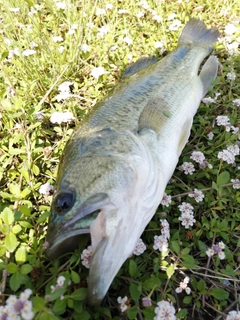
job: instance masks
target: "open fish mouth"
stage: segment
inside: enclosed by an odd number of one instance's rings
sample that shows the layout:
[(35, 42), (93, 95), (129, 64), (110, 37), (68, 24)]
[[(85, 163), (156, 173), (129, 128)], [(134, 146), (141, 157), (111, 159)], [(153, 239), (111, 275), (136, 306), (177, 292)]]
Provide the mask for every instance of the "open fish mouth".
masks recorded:
[(89, 215), (87, 221), (84, 221), (84, 219), (79, 218), (79, 224), (76, 220), (65, 226), (63, 230), (60, 229), (57, 235), (53, 239), (51, 236), (51, 232), (48, 233), (47, 242), (49, 246), (46, 251), (46, 254), (49, 259), (56, 259), (61, 255), (65, 253), (70, 252), (77, 248), (80, 242), (79, 241), (82, 235), (90, 233), (90, 229), (89, 225), (91, 220), (95, 220), (101, 210), (96, 210)]

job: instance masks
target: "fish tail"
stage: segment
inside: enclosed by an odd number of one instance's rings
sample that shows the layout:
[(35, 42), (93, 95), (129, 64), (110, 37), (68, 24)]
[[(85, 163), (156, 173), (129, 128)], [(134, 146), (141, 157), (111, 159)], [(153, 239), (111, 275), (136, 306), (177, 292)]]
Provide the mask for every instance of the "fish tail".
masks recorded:
[(197, 19), (192, 18), (189, 22), (188, 22), (182, 31), (182, 32), (178, 41), (179, 45), (191, 45), (200, 46), (208, 49), (211, 53), (213, 45), (217, 42), (217, 40), (220, 35), (219, 31), (215, 28), (207, 29), (205, 23)]

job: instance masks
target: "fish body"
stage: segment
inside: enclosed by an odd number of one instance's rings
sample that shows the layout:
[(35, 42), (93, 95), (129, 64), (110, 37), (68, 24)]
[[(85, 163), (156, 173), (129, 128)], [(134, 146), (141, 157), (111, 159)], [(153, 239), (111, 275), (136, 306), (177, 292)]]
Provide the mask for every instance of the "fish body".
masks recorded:
[(90, 304), (97, 305), (102, 301), (113, 279), (124, 262), (132, 253), (138, 240), (160, 203), (166, 186), (173, 173), (182, 150), (188, 140), (194, 116), (203, 97), (217, 74), (218, 64), (215, 56), (210, 56), (199, 73), (200, 64), (210, 54), (219, 34), (215, 28), (207, 29), (204, 23), (193, 18), (185, 26), (179, 39), (178, 48), (159, 62), (152, 58), (141, 59), (127, 70), (122, 81), (108, 98), (98, 104), (75, 132), (67, 144), (59, 168), (57, 183), (57, 190), (52, 203), (47, 240), (51, 244), (46, 254), (53, 259), (66, 250), (70, 250), (79, 240), (79, 235), (90, 232), (93, 252), (88, 283), (88, 299)]

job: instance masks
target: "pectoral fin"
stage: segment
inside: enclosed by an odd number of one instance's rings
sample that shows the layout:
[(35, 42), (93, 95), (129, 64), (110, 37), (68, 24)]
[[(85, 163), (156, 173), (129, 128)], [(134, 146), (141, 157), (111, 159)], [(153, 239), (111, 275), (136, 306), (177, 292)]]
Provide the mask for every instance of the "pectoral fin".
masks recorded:
[(170, 105), (166, 102), (162, 100), (157, 96), (156, 97), (152, 97), (148, 102), (141, 114), (140, 116), (139, 123), (139, 132), (144, 129), (150, 129), (156, 132), (157, 133), (159, 132), (162, 126), (166, 121), (166, 120), (172, 116), (170, 110)]
[(187, 119), (184, 124), (182, 130), (181, 134), (179, 139), (177, 153), (178, 151), (178, 156), (180, 155), (187, 142), (190, 135), (190, 133), (192, 125), (192, 119)]
[(218, 69), (218, 59), (214, 56), (210, 56), (207, 60), (203, 66), (199, 76), (200, 76), (203, 86), (203, 97), (205, 96), (212, 84), (212, 81), (216, 78)]

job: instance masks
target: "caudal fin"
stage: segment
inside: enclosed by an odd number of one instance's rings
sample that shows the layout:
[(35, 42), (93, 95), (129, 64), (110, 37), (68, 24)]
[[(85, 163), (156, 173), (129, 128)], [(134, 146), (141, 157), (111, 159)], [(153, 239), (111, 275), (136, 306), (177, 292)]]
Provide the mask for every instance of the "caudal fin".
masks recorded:
[(205, 23), (197, 19), (191, 19), (185, 26), (180, 36), (179, 41), (178, 40), (179, 45), (194, 45), (203, 47), (209, 49), (209, 52), (211, 52), (213, 46), (217, 41), (218, 38), (220, 34), (216, 27), (215, 28), (207, 29)]

